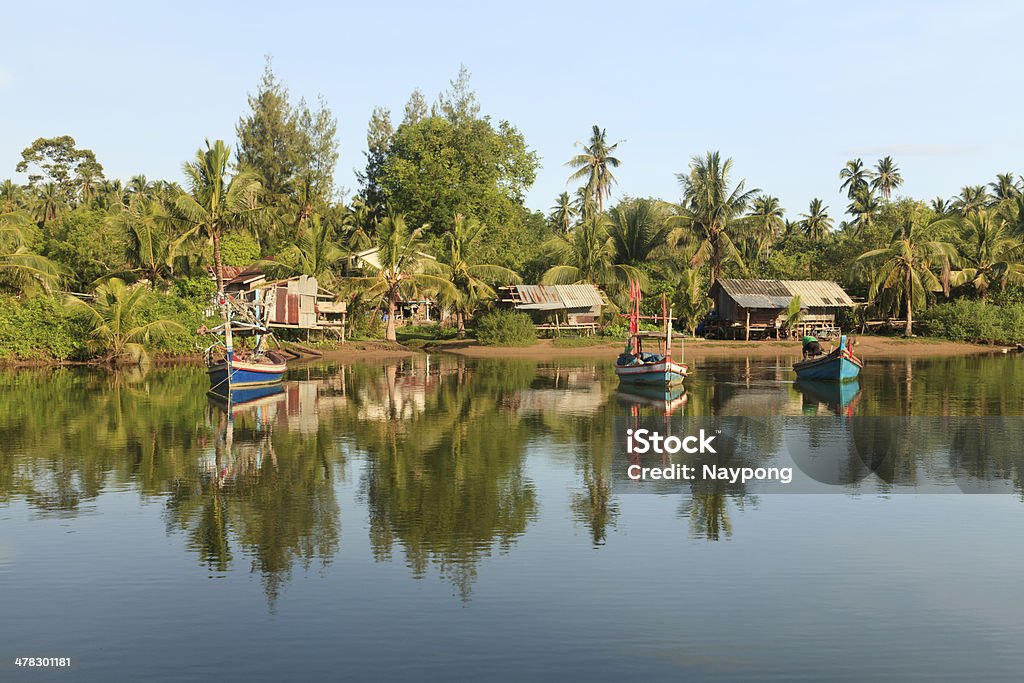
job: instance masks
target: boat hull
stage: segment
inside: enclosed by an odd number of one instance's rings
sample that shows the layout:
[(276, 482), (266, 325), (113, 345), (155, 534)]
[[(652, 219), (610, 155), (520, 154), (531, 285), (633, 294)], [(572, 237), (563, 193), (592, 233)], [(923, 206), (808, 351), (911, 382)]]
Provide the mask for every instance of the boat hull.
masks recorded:
[(231, 370), (229, 378), (228, 363), (223, 361), (212, 364), (208, 368), (211, 385), (215, 389), (227, 387), (231, 388), (263, 385), (276, 383), (281, 381), (287, 368), (285, 363), (273, 364), (253, 363), (235, 360), (231, 364)]
[(644, 385), (670, 386), (683, 382), (688, 371), (686, 366), (669, 361), (661, 361), (663, 362), (638, 365), (616, 366), (616, 373), (621, 383)]
[(855, 360), (845, 355), (833, 356), (797, 363), (793, 367), (799, 379), (845, 382), (855, 380), (859, 375), (861, 364)]

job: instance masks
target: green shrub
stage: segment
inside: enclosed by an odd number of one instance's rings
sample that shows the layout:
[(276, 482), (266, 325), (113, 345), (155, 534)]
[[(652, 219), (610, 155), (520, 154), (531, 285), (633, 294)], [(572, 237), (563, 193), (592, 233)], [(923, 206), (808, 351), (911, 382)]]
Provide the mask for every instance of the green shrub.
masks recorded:
[(211, 302), (213, 295), (216, 290), (216, 283), (211, 277), (203, 276), (194, 276), (175, 280), (173, 288), (174, 292), (178, 297), (201, 304), (205, 306)]
[(19, 360), (55, 359), (60, 360), (81, 360), (87, 358), (86, 341), (88, 335), (87, 326), (77, 318), (68, 315), (61, 299), (51, 296), (39, 296), (27, 299), (20, 299), (12, 297), (0, 297), (0, 358)]
[(244, 233), (235, 231), (226, 233), (221, 239), (221, 257), (225, 266), (249, 266), (260, 259), (261, 253), (259, 242), (251, 236)]
[(1001, 306), (982, 302), (978, 300), (960, 299), (955, 301), (934, 306), (921, 314), (918, 320), (923, 330), (932, 336), (958, 341), (990, 343), (1024, 343), (1024, 304), (1017, 303)]
[(505, 310), (495, 310), (482, 315), (476, 323), (475, 328), (476, 338), (481, 344), (495, 346), (528, 346), (536, 342), (536, 332), (532, 320), (528, 314), (520, 312)]

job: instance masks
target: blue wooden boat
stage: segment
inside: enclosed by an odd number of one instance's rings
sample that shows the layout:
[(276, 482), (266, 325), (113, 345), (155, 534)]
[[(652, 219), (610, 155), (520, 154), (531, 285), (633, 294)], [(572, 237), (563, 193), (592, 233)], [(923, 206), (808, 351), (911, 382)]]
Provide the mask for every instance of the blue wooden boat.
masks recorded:
[(231, 358), (212, 363), (208, 367), (208, 371), (212, 390), (216, 391), (220, 388), (234, 389), (240, 387), (248, 387), (278, 383), (282, 380), (287, 367), (283, 359), (278, 362), (276, 358), (267, 356), (254, 361)]
[(847, 335), (841, 335), (838, 349), (822, 357), (796, 363), (792, 366), (799, 379), (845, 382), (853, 380), (858, 377), (860, 371), (863, 366), (863, 362), (854, 356), (847, 344)]

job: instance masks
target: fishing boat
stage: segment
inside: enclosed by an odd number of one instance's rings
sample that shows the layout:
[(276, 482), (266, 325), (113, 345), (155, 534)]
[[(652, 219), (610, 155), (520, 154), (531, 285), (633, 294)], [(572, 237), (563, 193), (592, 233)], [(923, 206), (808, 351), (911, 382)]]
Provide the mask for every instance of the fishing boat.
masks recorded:
[[(218, 301), (224, 321), (220, 326), (200, 332), (216, 335), (221, 338), (207, 349), (204, 354), (211, 387), (210, 392), (224, 396), (231, 396), (231, 392), (241, 388), (275, 384), (281, 381), (287, 369), (286, 357), (282, 354), (268, 349), (267, 343), (272, 337), (266, 323), (266, 308), (234, 300), (221, 291)], [(239, 348), (235, 348), (234, 341), (237, 337), (240, 341)]]
[(841, 335), (838, 348), (822, 357), (803, 361), (794, 364), (793, 368), (799, 379), (847, 382), (857, 378), (863, 365), (862, 361), (855, 356), (847, 342), (847, 335)]
[[(666, 297), (662, 295), (662, 316), (644, 316), (639, 312), (642, 295), (639, 283), (631, 280), (630, 287), (631, 310), (627, 316), (629, 323), (625, 349), (616, 360), (615, 371), (621, 383), (652, 385), (666, 387), (681, 383), (688, 374), (688, 367), (683, 363), (675, 363), (672, 358), (672, 312), (667, 308)], [(664, 327), (662, 331), (641, 331), (640, 326), (641, 320), (650, 320)], [(644, 340), (653, 340), (658, 348), (657, 352), (644, 351)], [(683, 352), (681, 347), (681, 361)]]

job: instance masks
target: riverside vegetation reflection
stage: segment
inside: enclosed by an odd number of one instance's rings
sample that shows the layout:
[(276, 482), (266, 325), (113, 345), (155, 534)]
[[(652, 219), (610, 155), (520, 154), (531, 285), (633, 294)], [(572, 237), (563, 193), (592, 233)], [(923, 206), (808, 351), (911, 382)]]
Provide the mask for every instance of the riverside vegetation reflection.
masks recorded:
[[(272, 608), (293, 571), (328, 565), (344, 550), (339, 492), (349, 476), (358, 493), (355, 503), (367, 512), (370, 549), (377, 562), (402, 558), (414, 578), (435, 571), (469, 600), (481, 561), (495, 553), (510, 553), (541, 513), (540, 495), (527, 460), (535, 457), (556, 468), (572, 468), (575, 483), (567, 509), (544, 508), (545, 515), (568, 515), (587, 530), (587, 542), (597, 548), (607, 544), (624, 507), (612, 484), (613, 420), (627, 415), (979, 415), (991, 420), (960, 428), (951, 442), (940, 433), (888, 454), (882, 463), (849, 462), (851, 491), (870, 468), (878, 476), (880, 491), (911, 485), (938, 468), (980, 481), (1000, 481), (1020, 496), (1023, 490), (1020, 416), (1024, 415), (1024, 363), (1012, 356), (870, 363), (858, 387), (839, 388), (792, 383), (786, 363), (766, 360), (702, 362), (683, 395), (651, 400), (620, 391), (610, 365), (598, 362), (470, 361), (453, 357), (421, 357), (346, 365), (316, 363), (291, 371), (281, 391), (231, 409), (205, 397), (206, 379), (200, 368), (179, 367), (111, 374), (76, 368), (0, 372), (0, 505), (23, 500), (37, 515), (67, 517), (94, 512), (103, 493), (135, 491), (142, 500), (163, 504), (166, 527), (213, 577), (247, 568), (259, 575)], [(696, 480), (681, 499), (677, 514), (688, 521), (690, 536), (716, 541), (734, 535), (737, 516), (756, 509), (757, 499), (742, 483)], [(740, 461), (713, 464), (755, 466), (780, 447), (783, 437), (772, 421), (749, 420), (741, 436), (756, 446)], [(807, 442), (826, 438), (827, 420), (808, 420)]]

